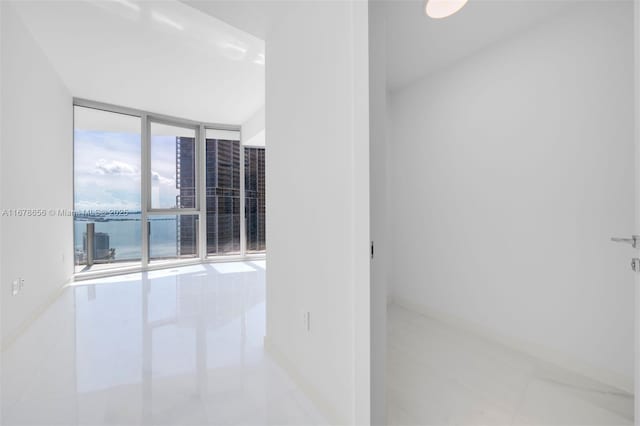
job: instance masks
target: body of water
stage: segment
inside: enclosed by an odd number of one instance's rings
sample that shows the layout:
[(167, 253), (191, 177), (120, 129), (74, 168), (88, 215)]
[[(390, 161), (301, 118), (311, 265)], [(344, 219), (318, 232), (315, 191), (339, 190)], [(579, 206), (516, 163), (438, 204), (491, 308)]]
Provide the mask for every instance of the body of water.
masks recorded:
[[(115, 261), (137, 260), (141, 259), (142, 249), (141, 245), (142, 237), (141, 230), (142, 223), (140, 214), (131, 214), (127, 216), (103, 220), (98, 218), (80, 217), (74, 219), (74, 243), (76, 253), (83, 253), (83, 239), (86, 232), (86, 223), (95, 223), (95, 233), (105, 233), (109, 235), (109, 247), (115, 250)], [(177, 257), (177, 216), (158, 216), (151, 219), (150, 252), (151, 258), (170, 257)]]

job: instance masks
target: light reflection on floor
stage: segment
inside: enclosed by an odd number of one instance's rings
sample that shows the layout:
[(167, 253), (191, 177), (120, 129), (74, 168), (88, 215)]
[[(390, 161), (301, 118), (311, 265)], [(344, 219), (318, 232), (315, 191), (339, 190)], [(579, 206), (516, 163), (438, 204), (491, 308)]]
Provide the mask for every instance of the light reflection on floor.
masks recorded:
[(264, 261), (195, 265), (85, 281), (66, 289), (58, 300), (21, 335), (2, 355), (2, 424), (129, 425), (163, 424), (186, 425), (204, 424), (307, 425), (324, 423), (322, 415), (283, 371), (271, 359), (263, 347), (265, 328), (265, 278)]

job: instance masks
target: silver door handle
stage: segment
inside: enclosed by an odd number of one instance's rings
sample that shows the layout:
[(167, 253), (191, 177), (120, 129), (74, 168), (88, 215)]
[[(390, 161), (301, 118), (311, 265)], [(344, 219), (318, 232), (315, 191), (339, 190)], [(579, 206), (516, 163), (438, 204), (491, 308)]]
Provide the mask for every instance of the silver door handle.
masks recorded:
[(621, 243), (626, 243), (630, 244), (633, 248), (637, 248), (640, 244), (640, 236), (636, 235), (634, 235), (630, 238), (621, 238), (613, 237), (612, 236), (611, 241)]

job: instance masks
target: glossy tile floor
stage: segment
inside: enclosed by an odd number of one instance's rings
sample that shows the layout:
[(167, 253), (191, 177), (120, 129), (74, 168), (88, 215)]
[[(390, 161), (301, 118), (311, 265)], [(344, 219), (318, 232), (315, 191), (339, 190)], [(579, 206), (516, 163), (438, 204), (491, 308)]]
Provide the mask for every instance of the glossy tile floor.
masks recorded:
[(309, 425), (325, 423), (321, 414), (262, 348), (265, 329), (265, 295), (264, 262), (207, 264), (96, 280), (69, 288), (23, 333), (2, 354), (2, 425), (34, 424), (45, 425), (207, 425)]
[(391, 304), (388, 313), (388, 369), (387, 373), (388, 423), (394, 425), (557, 425), (633, 425), (633, 396), (624, 392), (557, 368), (505, 347)]

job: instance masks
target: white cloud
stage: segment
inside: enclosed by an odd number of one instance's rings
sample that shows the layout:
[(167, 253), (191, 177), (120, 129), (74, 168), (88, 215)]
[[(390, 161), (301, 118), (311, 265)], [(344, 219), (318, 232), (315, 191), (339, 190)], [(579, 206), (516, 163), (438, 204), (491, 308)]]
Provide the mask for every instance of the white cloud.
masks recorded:
[(139, 171), (137, 167), (125, 162), (114, 160), (109, 161), (102, 158), (96, 162), (96, 169), (99, 174), (108, 175), (119, 175), (132, 176), (139, 175)]
[(167, 178), (159, 174), (158, 172), (152, 171), (152, 181), (154, 184), (171, 185), (175, 185), (175, 179), (169, 178)]

